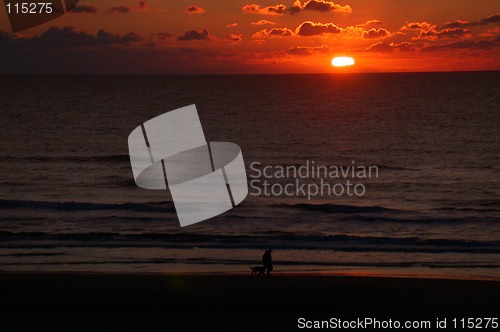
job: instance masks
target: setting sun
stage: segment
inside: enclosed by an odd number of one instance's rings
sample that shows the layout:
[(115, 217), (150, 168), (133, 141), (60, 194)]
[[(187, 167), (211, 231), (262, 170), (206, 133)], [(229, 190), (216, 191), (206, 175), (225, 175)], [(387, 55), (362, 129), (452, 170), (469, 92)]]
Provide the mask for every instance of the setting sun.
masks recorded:
[(355, 64), (355, 62), (353, 58), (351, 57), (347, 57), (343, 56), (341, 57), (337, 57), (333, 58), (331, 64), (336, 67), (342, 67), (351, 66)]

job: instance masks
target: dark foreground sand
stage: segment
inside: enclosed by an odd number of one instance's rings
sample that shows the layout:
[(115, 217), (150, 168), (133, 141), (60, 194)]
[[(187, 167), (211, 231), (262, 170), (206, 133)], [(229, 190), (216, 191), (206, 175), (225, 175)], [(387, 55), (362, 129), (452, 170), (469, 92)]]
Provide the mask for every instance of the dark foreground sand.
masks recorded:
[(343, 320), (368, 317), (379, 319), (407, 320), (464, 317), (498, 317), (500, 313), (500, 282), (448, 280), (359, 277), (291, 276), (276, 275), (271, 278), (243, 276), (212, 276), (118, 275), (90, 274), (22, 274), (6, 273), (0, 275), (1, 330), (38, 330), (93, 331), (97, 330), (118, 331), (128, 330), (141, 331), (155, 330), (170, 331), (281, 331), (296, 330), (298, 318), (303, 317), (309, 320), (327, 320), (333, 317)]

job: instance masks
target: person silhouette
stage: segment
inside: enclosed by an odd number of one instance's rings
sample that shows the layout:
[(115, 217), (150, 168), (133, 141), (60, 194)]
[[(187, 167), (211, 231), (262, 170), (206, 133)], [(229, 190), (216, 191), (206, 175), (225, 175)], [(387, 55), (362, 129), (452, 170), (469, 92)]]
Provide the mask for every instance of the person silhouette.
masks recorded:
[(269, 250), (266, 250), (262, 258), (263, 268), (264, 266), (265, 271), (267, 271), (267, 277), (270, 277), (270, 274), (273, 269), (272, 257), (271, 252), (272, 254), (272, 249), (267, 249)]

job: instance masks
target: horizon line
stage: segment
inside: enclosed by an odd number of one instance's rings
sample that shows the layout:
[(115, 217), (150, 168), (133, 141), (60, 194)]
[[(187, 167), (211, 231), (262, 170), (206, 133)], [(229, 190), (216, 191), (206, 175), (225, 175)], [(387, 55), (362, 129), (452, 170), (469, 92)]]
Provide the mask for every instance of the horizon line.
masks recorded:
[(390, 74), (432, 74), (461, 73), (475, 73), (496, 72), (500, 72), (500, 69), (490, 69), (486, 70), (465, 70), (443, 71), (396, 71), (348, 72), (320, 72), (298, 73), (289, 72), (279, 73), (160, 73), (156, 74), (148, 73), (6, 73), (0, 73), (0, 75), (4, 76), (268, 76), (291, 75), (343, 75)]

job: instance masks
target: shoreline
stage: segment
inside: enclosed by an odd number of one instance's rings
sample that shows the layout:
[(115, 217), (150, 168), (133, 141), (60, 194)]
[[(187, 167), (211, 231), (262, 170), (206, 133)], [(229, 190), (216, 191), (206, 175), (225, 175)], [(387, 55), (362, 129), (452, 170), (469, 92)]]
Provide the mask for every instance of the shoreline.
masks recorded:
[[(500, 282), (500, 278), (484, 276), (478, 276), (472, 277), (461, 275), (437, 274), (421, 274), (399, 273), (364, 271), (336, 272), (322, 271), (317, 271), (313, 272), (307, 271), (282, 272), (278, 271), (273, 271), (272, 276), (289, 277), (317, 277), (334, 278), (338, 277), (361, 278), (376, 278), (399, 279), (432, 280), (469, 281)], [(192, 276), (196, 277), (201, 276), (218, 277), (216, 276), (225, 277), (231, 276), (238, 277), (245, 277), (250, 275), (250, 272), (235, 271), (205, 272), (162, 272), (158, 271), (138, 272), (137, 271), (125, 273), (121, 271), (36, 271), (29, 270), (23, 271), (6, 271), (0, 270), (0, 276), (16, 274), (25, 275), (99, 275), (103, 276), (107, 275), (118, 276), (168, 276), (172, 277), (179, 276)]]

